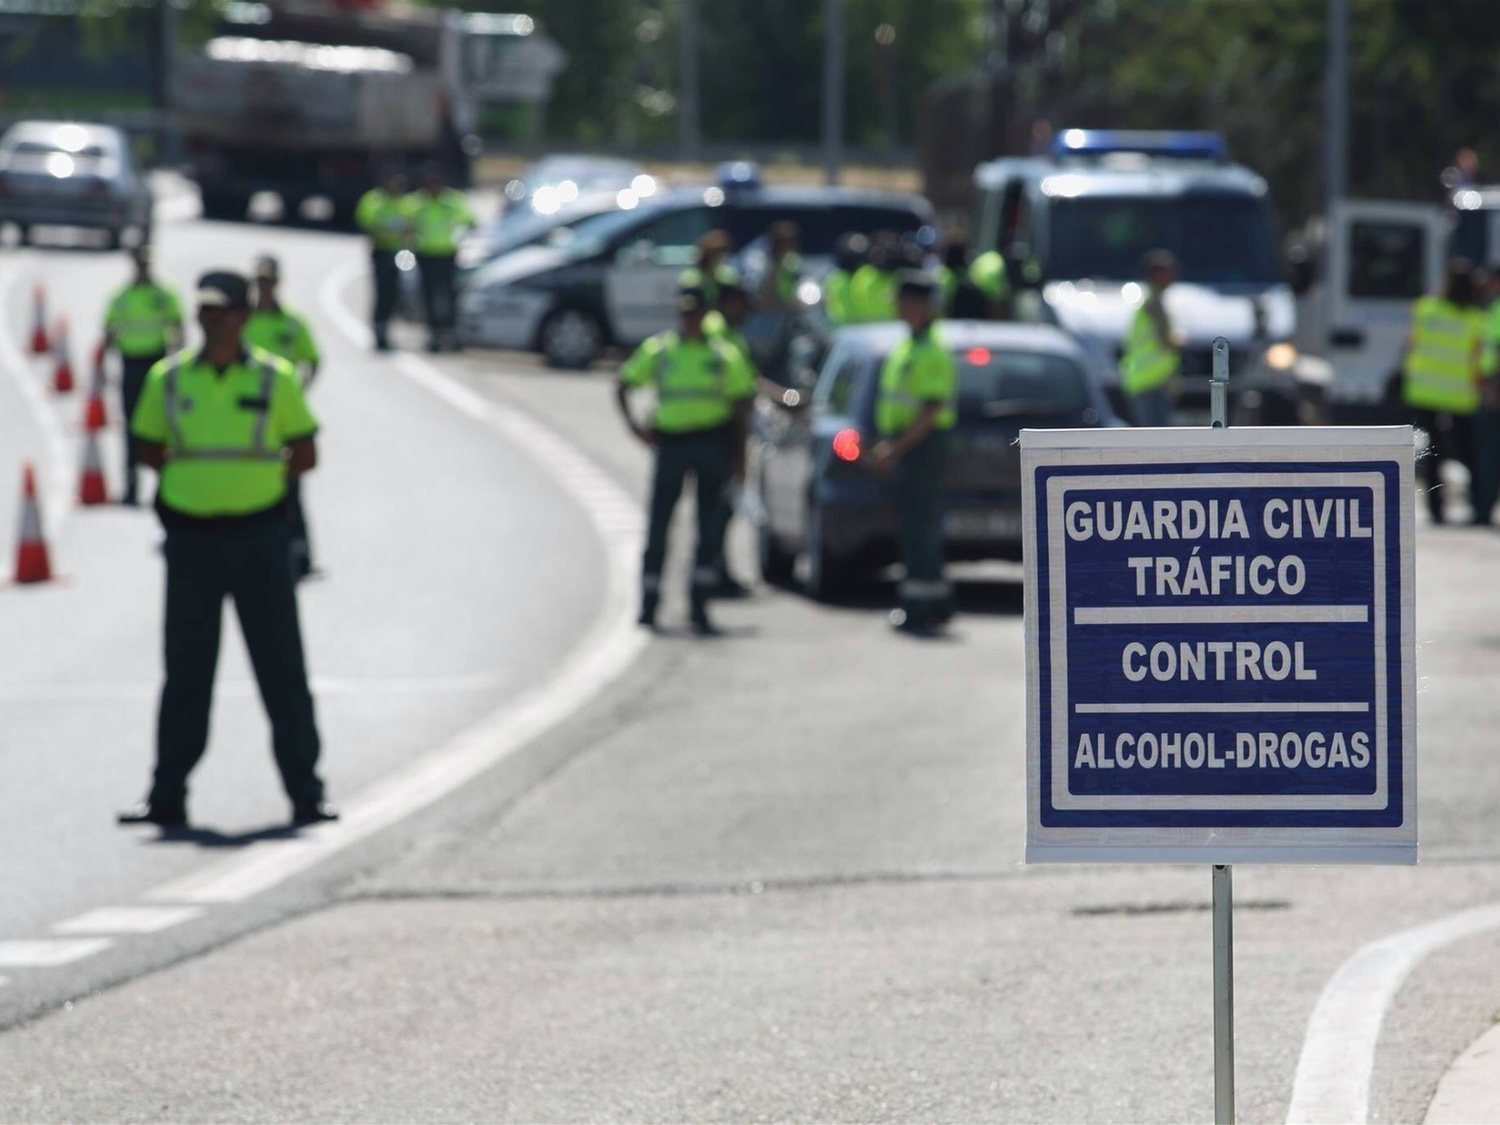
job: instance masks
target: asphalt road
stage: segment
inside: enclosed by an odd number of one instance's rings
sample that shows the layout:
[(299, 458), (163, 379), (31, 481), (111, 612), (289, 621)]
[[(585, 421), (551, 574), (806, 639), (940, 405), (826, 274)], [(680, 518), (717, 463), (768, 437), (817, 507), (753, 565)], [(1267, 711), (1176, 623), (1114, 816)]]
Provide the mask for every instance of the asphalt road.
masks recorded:
[[(909, 644), (887, 635), (879, 585), (854, 604), (826, 608), (779, 590), (719, 609), (731, 636), (705, 644), (675, 632), (648, 644), (601, 695), (457, 792), (267, 892), (67, 966), (12, 971), (0, 995), (0, 1118), (34, 1120), (486, 1119), (1208, 1120), (1212, 1111), (1209, 872), (1193, 868), (1024, 867), (1023, 658), (1018, 575), (1005, 567), (961, 571), (962, 619), (951, 641)], [(331, 355), (314, 403), (325, 419), (327, 459), (310, 495), (328, 578), (303, 596), (335, 793), (356, 793), (562, 667), (607, 604), (606, 561), (574, 494), (481, 419), (485, 403), (556, 430), (635, 496), (643, 492), (648, 461), (613, 418), (607, 374), (555, 375), (520, 357), (472, 356), (437, 363), (443, 397), (343, 340), (317, 285), (359, 250), (342, 236), (181, 222), (166, 229), (162, 250), (174, 276), (274, 247)], [(71, 581), (38, 592), (0, 591), (0, 738), (5, 886), (15, 888), (0, 937), (31, 938), (78, 911), (126, 902), (235, 848), (160, 844), (110, 824), (110, 808), (137, 795), (148, 761), (160, 575), (148, 515), (115, 511), (72, 515), (57, 547)], [(1367, 942), (1500, 899), (1495, 677), (1500, 611), (1491, 592), (1500, 546), (1493, 532), (1422, 528), (1418, 538), (1422, 867), (1237, 869), (1239, 1109), (1243, 1120), (1284, 1120), (1309, 1018), (1329, 978)], [(1482, 928), (1419, 959), (1384, 1014), (1369, 1092), (1370, 1120), (1419, 1121), (1448, 1064), (1500, 1017), (1500, 933)], [(220, 673), (226, 688), (195, 808), (231, 836), (282, 817), (255, 699), (237, 662)], [(122, 272), (114, 259), (41, 253), (7, 257), (0, 277), (40, 272), (84, 314)], [(0, 400), (5, 449), (46, 446), (8, 397)], [(360, 306), (358, 280), (332, 286), (334, 300)]]

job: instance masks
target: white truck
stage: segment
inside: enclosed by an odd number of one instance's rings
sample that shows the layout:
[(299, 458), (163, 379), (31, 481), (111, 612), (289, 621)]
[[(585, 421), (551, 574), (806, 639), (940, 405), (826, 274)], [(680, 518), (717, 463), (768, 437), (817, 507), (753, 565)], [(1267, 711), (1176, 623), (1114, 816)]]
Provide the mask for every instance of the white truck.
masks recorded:
[[(470, 15), (453, 11), (404, 7), (349, 7), (305, 0), (228, 6), (214, 38), (178, 58), (173, 75), (174, 117), (208, 217), (241, 218), (255, 193), (272, 192), (280, 197), (284, 214), (295, 217), (308, 199), (321, 198), (331, 204), (335, 221), (347, 222), (360, 195), (376, 181), (382, 169), (394, 165), (413, 170), (430, 163), (440, 164), (455, 184), (468, 183), (470, 159), (479, 149), (476, 131), (481, 101), (545, 91), (562, 62), (562, 53), (524, 16)], [(532, 89), (516, 89), (516, 75), (526, 76)]]

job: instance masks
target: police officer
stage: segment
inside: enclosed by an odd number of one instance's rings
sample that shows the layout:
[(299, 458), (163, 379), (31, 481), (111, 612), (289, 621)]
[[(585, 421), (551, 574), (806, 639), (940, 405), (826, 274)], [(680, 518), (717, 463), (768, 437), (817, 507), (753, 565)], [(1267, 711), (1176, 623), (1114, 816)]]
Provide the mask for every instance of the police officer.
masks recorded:
[(760, 301), (763, 307), (782, 312), (798, 312), (798, 289), (801, 281), (802, 263), (799, 251), (800, 231), (796, 224), (788, 219), (772, 223), (768, 231), (769, 259), (764, 276), (761, 280)]
[(702, 292), (707, 310), (713, 310), (719, 308), (719, 283), (721, 275), (738, 277), (738, 271), (727, 265), (732, 249), (732, 241), (728, 233), (721, 229), (715, 229), (707, 232), (697, 240), (694, 265), (683, 271), (679, 278), (679, 289), (697, 289)]
[(886, 322), (897, 319), (896, 295), (897, 283), (896, 277), (901, 255), (900, 240), (894, 232), (882, 231), (877, 233), (871, 241), (865, 264), (855, 271), (850, 284), (850, 299), (854, 323)]
[(1134, 314), (1124, 342), (1120, 362), (1121, 387), (1129, 402), (1133, 420), (1137, 426), (1163, 427), (1171, 425), (1172, 398), (1180, 361), (1180, 339), (1174, 330), (1163, 297), (1177, 277), (1176, 258), (1166, 250), (1155, 250), (1146, 255), (1143, 265), (1147, 292), (1144, 301)]
[[(695, 633), (708, 636), (717, 632), (708, 615), (707, 604), (717, 580), (728, 491), (732, 481), (743, 479), (749, 410), (755, 391), (755, 376), (737, 348), (706, 336), (703, 329), (705, 302), (701, 291), (685, 288), (679, 292), (679, 328), (650, 337), (621, 367), (617, 392), (617, 404), (631, 431), (656, 452), (646, 548), (643, 556), (641, 625), (655, 628), (670, 520), (688, 475), (696, 479), (697, 545), (690, 592), (691, 620)], [(636, 420), (630, 408), (630, 391), (649, 386), (656, 390), (656, 410), (649, 426)]]
[(869, 240), (860, 232), (844, 232), (836, 241), (834, 253), (834, 266), (824, 278), (822, 288), (824, 310), (829, 320), (836, 328), (855, 321), (855, 314), (851, 290), (852, 280), (857, 270), (865, 264), (869, 251)]
[(456, 253), (464, 233), (475, 224), (464, 194), (449, 187), (442, 169), (434, 165), (424, 173), (422, 189), (407, 197), (406, 210), (419, 267), (429, 331), (429, 351), (434, 352), (456, 347)]
[(973, 285), (982, 293), (987, 304), (988, 318), (998, 320), (1007, 318), (1009, 297), (1009, 288), (1006, 265), (1003, 255), (997, 250), (992, 249), (978, 255), (970, 265), (968, 276)]
[[(124, 416), (127, 420), (133, 415), (150, 368), (180, 344), (182, 336), (182, 310), (176, 291), (152, 277), (150, 247), (143, 243), (132, 250), (135, 278), (113, 296), (107, 311), (105, 330), (106, 345), (120, 353), (122, 369), (121, 393)], [(134, 437), (127, 434), (124, 503), (132, 506), (138, 502), (137, 473), (138, 448)]]
[(1403, 399), (1414, 414), (1414, 422), (1429, 435), (1429, 456), (1420, 459), (1416, 467), (1425, 487), (1429, 512), (1435, 524), (1445, 522), (1444, 494), (1439, 488), (1443, 462), (1454, 458), (1472, 469), (1473, 421), (1480, 404), (1484, 317), (1476, 306), (1472, 264), (1457, 257), (1448, 263), (1442, 294), (1421, 296), (1414, 304), (1403, 364)]
[(375, 345), (377, 351), (389, 351), (388, 327), (399, 300), (399, 272), (396, 262), (397, 255), (406, 245), (411, 232), (405, 202), (409, 188), (406, 178), (399, 170), (390, 170), (379, 185), (365, 193), (358, 202), (355, 215), (356, 223), (370, 237), (374, 298), (372, 320)]
[(151, 823), (174, 829), (187, 825), (187, 780), (206, 748), (224, 599), (232, 597), (272, 729), (274, 756), (298, 826), (336, 818), (316, 770), (320, 744), (306, 672), (294, 585), (287, 563), (288, 533), (282, 510), (288, 476), (310, 471), (317, 463), (316, 424), (292, 368), (267, 353), (246, 348), (241, 335), (250, 314), (249, 287), (243, 275), (220, 270), (201, 276), (197, 288), (198, 319), (204, 342), (161, 361), (151, 371), (132, 422), (142, 461), (160, 472), (157, 509), (166, 533), (165, 680), (159, 709), (155, 775), (147, 802), (119, 814), (120, 823)]
[[(321, 356), (306, 319), (283, 306), (278, 297), (279, 264), (274, 257), (264, 256), (257, 260), (255, 271), (255, 305), (242, 333), (247, 346), (263, 350), (288, 362), (299, 376), (305, 389), (310, 387), (321, 363)], [(286, 513), (291, 532), (291, 563), (294, 575), (299, 581), (315, 572), (305, 511), (302, 501), (300, 477), (293, 475), (287, 482)]]
[(900, 519), (900, 542), (904, 573), (899, 589), (899, 607), (891, 616), (896, 629), (923, 636), (940, 630), (953, 617), (952, 591), (945, 580), (941, 523), (941, 494), (948, 449), (948, 433), (956, 422), (957, 376), (955, 363), (935, 324), (937, 308), (935, 282), (920, 272), (906, 272), (898, 282), (898, 315), (911, 331), (890, 353), (881, 369), (875, 412), (878, 440), (870, 456), (874, 470), (894, 476)]

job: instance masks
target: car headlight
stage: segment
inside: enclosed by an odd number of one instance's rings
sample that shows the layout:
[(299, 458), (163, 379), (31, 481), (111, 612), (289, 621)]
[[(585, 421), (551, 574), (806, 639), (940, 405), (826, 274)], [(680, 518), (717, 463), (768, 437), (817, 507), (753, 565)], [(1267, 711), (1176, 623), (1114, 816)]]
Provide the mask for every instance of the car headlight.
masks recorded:
[(1264, 358), (1266, 365), (1270, 368), (1277, 371), (1286, 371), (1292, 368), (1297, 361), (1298, 353), (1296, 346), (1287, 340), (1271, 344), (1265, 351)]

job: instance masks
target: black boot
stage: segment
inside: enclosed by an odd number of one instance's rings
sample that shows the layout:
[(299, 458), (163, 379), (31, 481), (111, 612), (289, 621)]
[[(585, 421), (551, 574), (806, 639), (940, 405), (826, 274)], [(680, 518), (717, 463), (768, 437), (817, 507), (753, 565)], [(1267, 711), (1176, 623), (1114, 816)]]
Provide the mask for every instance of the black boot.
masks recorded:
[(659, 604), (659, 593), (649, 592), (642, 595), (641, 609), (637, 624), (653, 630), (656, 626), (656, 616)]
[(707, 607), (707, 597), (704, 591), (694, 590), (692, 594), (690, 618), (693, 631), (698, 636), (710, 637), (722, 635), (721, 631), (716, 627), (708, 616)]

